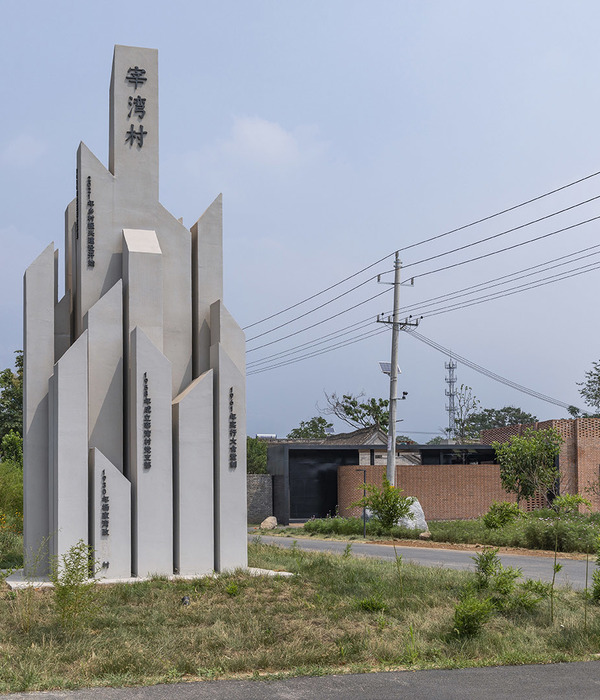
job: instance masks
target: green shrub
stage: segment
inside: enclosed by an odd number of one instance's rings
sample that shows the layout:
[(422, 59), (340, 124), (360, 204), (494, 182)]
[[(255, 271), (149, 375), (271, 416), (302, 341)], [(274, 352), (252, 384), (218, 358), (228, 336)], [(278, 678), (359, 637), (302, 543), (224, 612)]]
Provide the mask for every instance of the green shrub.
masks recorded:
[(486, 589), (490, 586), (490, 582), (495, 575), (503, 568), (498, 555), (499, 548), (486, 548), (481, 552), (470, 558), (475, 562), (475, 572), (477, 580), (477, 587), (481, 590)]
[(596, 603), (600, 603), (600, 569), (595, 569), (592, 574), (592, 586), (591, 597)]
[(482, 520), (485, 526), (489, 529), (498, 529), (517, 519), (523, 515), (523, 512), (520, 508), (517, 503), (503, 502), (498, 502), (494, 501), (491, 505), (489, 511), (483, 516)]
[(391, 484), (384, 475), (382, 486), (378, 487), (373, 484), (366, 484), (367, 495), (352, 505), (369, 508), (372, 512), (374, 518), (378, 520), (385, 531), (390, 532), (397, 523), (399, 519), (407, 517), (413, 518), (410, 508), (415, 500), (415, 497), (405, 497), (401, 495), (403, 493), (402, 489), (396, 487)]
[(455, 606), (453, 625), (453, 633), (460, 638), (465, 638), (474, 636), (478, 634), (485, 623), (487, 623), (494, 613), (494, 606), (492, 601), (488, 598), (481, 599), (473, 595), (468, 595), (460, 602)]
[(92, 550), (82, 539), (74, 545), (61, 557), (57, 557), (51, 564), (50, 579), (54, 586), (54, 603), (64, 630), (73, 631), (76, 627), (88, 624), (97, 611), (96, 599), (95, 580), (90, 577), (90, 569), (92, 561)]

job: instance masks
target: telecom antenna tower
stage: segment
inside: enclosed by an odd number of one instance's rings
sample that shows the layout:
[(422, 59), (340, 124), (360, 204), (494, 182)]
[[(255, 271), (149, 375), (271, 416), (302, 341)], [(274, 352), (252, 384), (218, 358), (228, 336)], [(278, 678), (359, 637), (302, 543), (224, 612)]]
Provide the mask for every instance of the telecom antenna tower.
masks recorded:
[(445, 405), (449, 415), (448, 424), (448, 433), (449, 437), (453, 437), (455, 433), (456, 407), (455, 401), (456, 393), (455, 387), (456, 381), (455, 371), (457, 367), (457, 363), (450, 357), (450, 361), (445, 363), (445, 369), (448, 370), (448, 376), (446, 376), (445, 380), (449, 387), (449, 388), (445, 390), (445, 394), (448, 398), (448, 403)]

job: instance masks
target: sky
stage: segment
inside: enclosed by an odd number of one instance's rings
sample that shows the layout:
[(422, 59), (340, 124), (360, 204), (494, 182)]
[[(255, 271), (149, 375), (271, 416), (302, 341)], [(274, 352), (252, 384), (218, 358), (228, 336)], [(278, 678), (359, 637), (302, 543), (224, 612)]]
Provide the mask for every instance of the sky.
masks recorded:
[[(510, 381), (562, 402), (583, 407), (577, 384), (600, 356), (600, 325), (597, 320), (600, 250), (586, 250), (600, 244), (600, 190), (598, 65), (600, 5), (592, 0), (483, 3), (478, 0), (246, 0), (114, 2), (1, 0), (0, 49), (0, 367), (13, 366), (14, 351), (22, 346), (22, 278), (24, 270), (52, 240), (64, 251), (64, 210), (75, 194), (76, 150), (81, 140), (107, 165), (109, 79), (115, 43), (159, 49), (160, 105), (160, 198), (163, 205), (190, 228), (219, 192), (224, 202), (224, 302), (246, 332), (248, 355), (247, 405), (248, 432), (284, 435), (325, 407), (324, 392), (388, 397), (390, 388), (378, 361), (390, 361), (390, 327), (373, 322), (392, 308), (391, 283), (394, 251), (400, 250), (401, 278), (415, 283), (401, 287), (403, 315), (423, 316), (417, 333)], [(399, 339), (400, 390), (409, 394), (398, 406), (399, 431), (422, 443), (447, 427), (445, 355), (404, 332)], [(471, 386), (482, 407), (518, 406), (543, 420), (568, 417), (565, 409), (489, 379), (458, 361), (457, 384)], [(461, 227), (533, 199), (531, 203), (467, 228)], [(552, 282), (532, 289), (516, 288), (527, 283)], [(456, 300), (427, 301), (457, 292)], [(334, 420), (337, 433), (350, 428)]]

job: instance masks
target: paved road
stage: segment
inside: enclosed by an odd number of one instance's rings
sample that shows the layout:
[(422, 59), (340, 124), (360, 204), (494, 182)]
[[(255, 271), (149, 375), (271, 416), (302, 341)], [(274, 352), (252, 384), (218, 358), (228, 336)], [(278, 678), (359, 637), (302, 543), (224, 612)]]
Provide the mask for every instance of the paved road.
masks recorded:
[[(404, 547), (396, 545), (396, 549), (403, 557), (404, 561), (430, 566), (439, 566), (460, 570), (474, 570), (473, 551), (465, 551), (429, 548)], [(553, 558), (530, 555), (512, 555), (502, 554), (500, 557), (504, 565), (521, 568), (523, 577), (547, 581), (552, 579)], [(299, 548), (314, 551), (343, 552), (348, 542), (336, 540), (298, 539), (283, 537), (261, 535), (262, 542), (275, 544), (282, 547), (291, 547), (295, 540)], [(557, 585), (569, 585), (582, 591), (585, 587), (585, 561), (558, 558), (563, 567), (557, 578)], [(367, 556), (393, 560), (395, 554), (391, 545), (371, 544), (352, 541), (352, 553), (359, 556)], [(589, 573), (590, 585), (592, 572), (595, 566), (590, 561)], [(247, 536), (250, 542), (255, 535)]]
[(600, 696), (600, 661), (586, 663), (445, 670), (392, 672), (371, 674), (296, 678), (280, 681), (209, 681), (185, 684), (162, 685), (144, 688), (100, 688), (77, 691), (50, 691), (42, 693), (21, 693), (4, 696), (11, 699), (46, 700), (319, 700), (481, 700), (515, 700), (523, 698), (529, 700), (554, 700), (572, 698), (579, 700), (598, 700)]

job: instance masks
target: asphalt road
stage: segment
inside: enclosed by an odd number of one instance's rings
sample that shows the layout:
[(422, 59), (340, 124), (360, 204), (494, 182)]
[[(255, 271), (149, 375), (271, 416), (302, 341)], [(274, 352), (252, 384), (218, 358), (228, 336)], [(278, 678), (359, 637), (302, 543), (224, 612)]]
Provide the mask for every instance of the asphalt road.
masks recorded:
[[(437, 566), (460, 570), (474, 570), (473, 551), (466, 551), (430, 548), (404, 547), (396, 545), (397, 552), (402, 555), (404, 561), (433, 567)], [(521, 568), (523, 578), (530, 578), (551, 582), (553, 566), (553, 558), (524, 554), (500, 554), (503, 565)], [(309, 550), (342, 553), (348, 542), (337, 540), (325, 540), (284, 537), (260, 535), (262, 542), (275, 544), (282, 547), (291, 547), (295, 540), (299, 548)], [(585, 586), (585, 561), (561, 558), (557, 560), (563, 567), (557, 576), (557, 585), (583, 590)], [(394, 550), (391, 545), (371, 544), (352, 541), (352, 554), (359, 556), (366, 556), (384, 559), (394, 559)], [(591, 577), (594, 567), (592, 559), (589, 568), (589, 578), (591, 586)], [(247, 536), (250, 542), (257, 534)]]
[(481, 700), (514, 700), (523, 698), (529, 700), (554, 700), (572, 698), (579, 700), (598, 700), (600, 696), (600, 661), (583, 663), (529, 666), (476, 668), (451, 670), (412, 671), (317, 677), (301, 677), (278, 681), (207, 681), (184, 684), (163, 685), (141, 688), (99, 688), (74, 691), (49, 691), (41, 693), (21, 693), (4, 696), (12, 699), (47, 700), (320, 700)]

